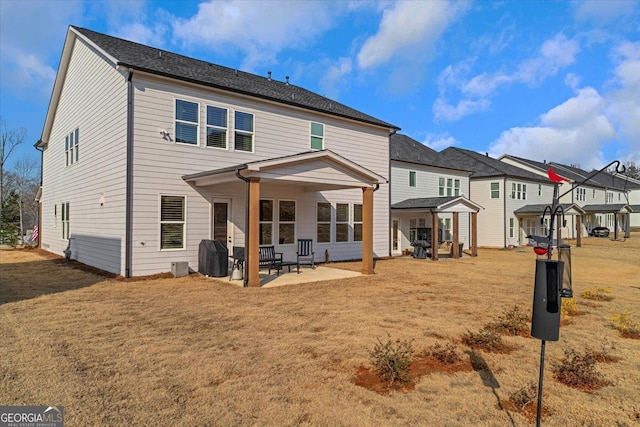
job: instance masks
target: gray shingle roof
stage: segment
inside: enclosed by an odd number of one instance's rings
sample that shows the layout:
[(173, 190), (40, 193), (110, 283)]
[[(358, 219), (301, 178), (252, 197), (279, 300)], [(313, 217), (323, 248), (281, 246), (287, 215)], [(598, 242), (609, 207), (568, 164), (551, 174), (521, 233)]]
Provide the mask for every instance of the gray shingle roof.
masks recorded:
[(390, 156), (391, 160), (399, 161), (437, 167), (449, 169), (460, 170), (445, 162), (438, 152), (415, 140), (406, 135), (396, 133), (390, 136)]
[(550, 182), (547, 178), (541, 176), (493, 158), (473, 151), (454, 147), (450, 147), (440, 152), (441, 157), (444, 162), (457, 169), (472, 171), (470, 178), (501, 177), (509, 177), (540, 182)]
[[(514, 214), (542, 214), (548, 206), (549, 207), (551, 206), (547, 204), (530, 204), (532, 205), (527, 205), (514, 210)], [(559, 204), (565, 212), (569, 210), (574, 204)]]
[(265, 99), (354, 120), (392, 129), (399, 129), (398, 127), (300, 87), (196, 59), (99, 33), (83, 28), (72, 26), (73, 29), (89, 39), (108, 54), (116, 59), (119, 65), (154, 74)]
[(581, 207), (585, 212), (592, 213), (612, 213), (621, 211), (621, 210), (629, 205), (623, 204), (595, 204), (591, 205), (586, 205)]
[(391, 209), (431, 209), (435, 208), (452, 200), (459, 198), (461, 196), (450, 196), (448, 197), (442, 197), (420, 198), (408, 199), (391, 205)]

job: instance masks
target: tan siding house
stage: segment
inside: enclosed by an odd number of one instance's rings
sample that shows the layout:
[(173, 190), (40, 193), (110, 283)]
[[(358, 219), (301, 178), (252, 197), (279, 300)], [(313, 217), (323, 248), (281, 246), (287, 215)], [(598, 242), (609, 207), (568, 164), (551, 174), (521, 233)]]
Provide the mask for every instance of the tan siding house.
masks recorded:
[[(389, 134), (399, 128), (296, 86), (215, 65), (75, 27), (70, 26), (41, 140), (37, 144), (43, 155), (42, 210), (42, 248), (58, 254), (68, 253), (74, 259), (123, 276), (139, 276), (169, 271), (173, 262), (187, 262), (190, 270), (198, 270), (198, 247), (202, 240), (219, 240), (228, 246), (230, 254), (234, 246), (246, 247), (248, 268), (245, 282), (257, 287), (258, 245), (272, 245), (288, 259), (295, 259), (298, 238), (312, 238), (317, 261), (330, 260), (363, 259), (363, 273), (372, 273), (374, 257), (389, 256)], [(67, 137), (78, 129), (78, 146), (72, 146), (73, 164), (66, 164), (70, 149)]]

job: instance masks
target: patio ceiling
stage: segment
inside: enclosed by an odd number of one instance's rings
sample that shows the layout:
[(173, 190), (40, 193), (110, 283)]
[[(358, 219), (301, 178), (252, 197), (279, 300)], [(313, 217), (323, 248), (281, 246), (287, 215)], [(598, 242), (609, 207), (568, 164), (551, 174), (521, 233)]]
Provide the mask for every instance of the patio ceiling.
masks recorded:
[(245, 163), (230, 167), (186, 175), (182, 177), (185, 181), (197, 186), (206, 186), (223, 184), (238, 181), (238, 173), (247, 178), (259, 178), (262, 183), (272, 185), (295, 186), (302, 187), (306, 192), (333, 190), (351, 188), (374, 187), (379, 184), (388, 182), (385, 178), (329, 150), (306, 152), (288, 156)]

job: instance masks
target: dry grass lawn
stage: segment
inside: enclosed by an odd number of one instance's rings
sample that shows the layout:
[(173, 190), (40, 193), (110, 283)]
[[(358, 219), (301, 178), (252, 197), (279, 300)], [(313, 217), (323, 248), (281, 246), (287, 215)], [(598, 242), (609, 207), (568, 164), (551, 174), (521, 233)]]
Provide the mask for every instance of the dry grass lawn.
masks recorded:
[[(432, 373), (419, 378), (413, 390), (382, 395), (352, 383), (359, 369), (371, 365), (369, 353), (378, 338), (411, 340), (417, 352), (438, 343), (455, 343), (468, 359), (471, 353), (461, 342), (461, 335), (495, 321), (515, 304), (527, 313), (531, 311), (535, 254), (530, 250), (479, 250), (479, 257), (435, 262), (405, 258), (377, 261), (375, 276), (263, 289), (244, 289), (228, 282), (195, 275), (178, 279), (158, 279), (130, 282), (118, 281), (56, 264), (35, 251), (0, 251), (0, 405), (64, 405), (67, 426), (114, 425), (311, 426), (523, 426), (533, 422), (501, 403), (532, 382), (537, 383), (541, 341), (530, 337), (503, 337), (515, 350), (509, 353), (472, 353), (483, 362), (484, 370)], [(613, 312), (630, 311), (633, 319), (640, 323), (640, 233), (623, 242), (592, 238), (583, 240), (583, 248), (572, 247), (574, 288), (578, 310), (583, 313), (561, 328), (559, 342), (547, 342), (544, 396), (545, 426), (639, 426), (640, 418), (640, 340), (624, 338), (609, 323)], [(568, 348), (601, 350), (604, 345), (616, 363), (599, 363), (596, 368), (610, 384), (589, 394), (553, 380), (552, 367)], [(599, 287), (611, 288), (611, 302), (581, 299), (581, 291)], [(332, 267), (359, 270), (359, 263), (331, 263)]]

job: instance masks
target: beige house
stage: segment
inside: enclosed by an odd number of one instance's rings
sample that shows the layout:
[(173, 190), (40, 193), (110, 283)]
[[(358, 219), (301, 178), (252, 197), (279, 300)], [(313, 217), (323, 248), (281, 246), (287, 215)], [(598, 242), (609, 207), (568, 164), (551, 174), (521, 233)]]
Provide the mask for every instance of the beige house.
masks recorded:
[(389, 255), (389, 135), (398, 127), (284, 81), (250, 74), (72, 26), (68, 30), (50, 104), (38, 148), (42, 151), (41, 248), (62, 255), (66, 249), (72, 259), (127, 277), (167, 272), (174, 262), (187, 262), (190, 269), (197, 270), (199, 242), (207, 239), (218, 240), (229, 247), (244, 246), (247, 254), (246, 285), (259, 286), (258, 245), (272, 245), (288, 259), (295, 259), (298, 238), (312, 238), (317, 261), (362, 259), (362, 273), (373, 274), (373, 258)]

